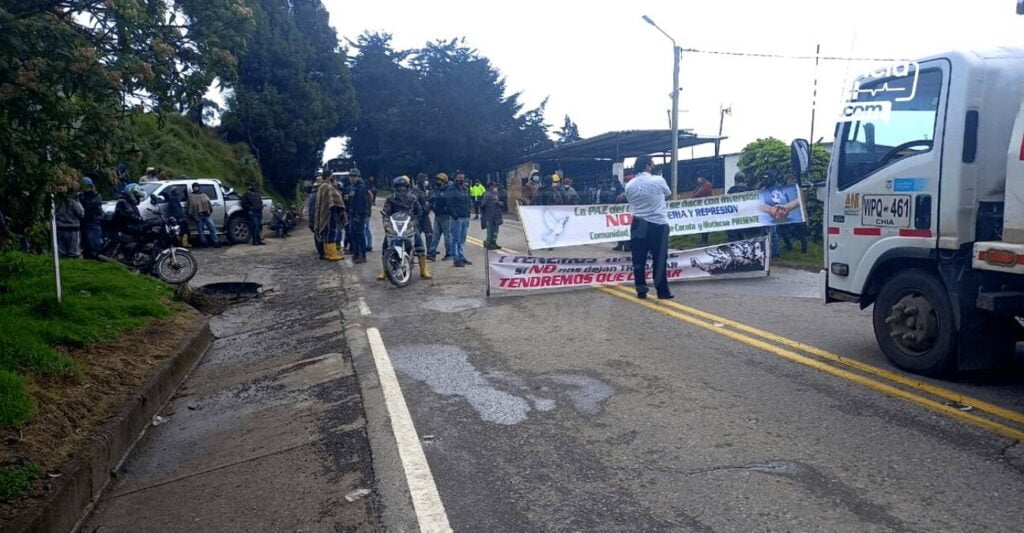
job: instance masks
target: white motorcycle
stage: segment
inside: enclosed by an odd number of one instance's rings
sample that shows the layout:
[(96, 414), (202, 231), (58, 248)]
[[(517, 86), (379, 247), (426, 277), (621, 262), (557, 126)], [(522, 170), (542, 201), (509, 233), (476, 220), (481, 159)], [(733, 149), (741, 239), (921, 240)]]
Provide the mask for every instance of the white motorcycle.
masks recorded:
[(387, 246), (383, 253), (383, 269), (388, 280), (395, 286), (400, 288), (408, 285), (412, 278), (414, 250), (414, 239), (417, 232), (417, 223), (407, 212), (396, 212), (385, 219), (385, 233), (387, 241)]

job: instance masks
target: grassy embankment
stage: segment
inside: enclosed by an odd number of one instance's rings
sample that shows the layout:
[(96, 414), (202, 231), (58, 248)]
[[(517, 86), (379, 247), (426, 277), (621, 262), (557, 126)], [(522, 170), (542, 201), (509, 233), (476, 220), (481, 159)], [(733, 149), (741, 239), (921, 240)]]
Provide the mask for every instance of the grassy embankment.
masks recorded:
[[(154, 318), (171, 314), (167, 304), (173, 293), (169, 287), (153, 278), (130, 273), (120, 264), (76, 260), (62, 261), (63, 304), (56, 303), (51, 257), (0, 251), (0, 428), (18, 428), (30, 421), (37, 404), (33, 389), (37, 383), (65, 379), (73, 380), (82, 370), (80, 363), (65, 353), (64, 348), (81, 348), (96, 342), (112, 340), (125, 331), (139, 327)], [(0, 502), (24, 496), (30, 482), (43, 472), (37, 464), (0, 464)]]

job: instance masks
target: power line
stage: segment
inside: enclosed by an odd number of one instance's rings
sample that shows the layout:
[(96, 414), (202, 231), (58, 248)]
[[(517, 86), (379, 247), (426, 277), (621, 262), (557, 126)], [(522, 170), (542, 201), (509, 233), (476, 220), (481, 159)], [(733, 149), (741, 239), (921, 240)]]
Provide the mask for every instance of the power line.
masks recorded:
[(681, 48), (682, 53), (683, 52), (717, 55), (781, 59), (810, 60), (821, 59), (819, 60), (852, 61), (891, 62), (902, 61), (906, 59), (888, 58), (853, 57), (831, 56), (801, 55), (792, 55), (764, 53), (729, 51), (711, 50), (704, 50), (692, 48)]

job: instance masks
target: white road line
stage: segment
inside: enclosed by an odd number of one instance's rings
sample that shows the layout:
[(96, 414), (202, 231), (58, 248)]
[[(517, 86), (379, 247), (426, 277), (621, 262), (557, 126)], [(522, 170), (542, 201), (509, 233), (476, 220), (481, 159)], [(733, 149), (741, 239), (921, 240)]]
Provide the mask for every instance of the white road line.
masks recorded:
[(423, 450), (381, 335), (377, 328), (368, 328), (366, 332), (371, 349), (399, 453), (421, 532), (428, 533), (439, 533), (452, 531)]
[(366, 302), (364, 297), (358, 297), (358, 307), (361, 315), (366, 316), (371, 315), (371, 310)]

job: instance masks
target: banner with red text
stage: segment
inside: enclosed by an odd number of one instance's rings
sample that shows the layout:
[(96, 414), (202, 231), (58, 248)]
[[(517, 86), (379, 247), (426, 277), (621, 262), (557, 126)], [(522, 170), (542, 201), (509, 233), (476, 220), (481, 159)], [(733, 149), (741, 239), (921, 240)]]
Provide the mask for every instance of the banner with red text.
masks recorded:
[[(672, 236), (741, 229), (806, 222), (807, 217), (799, 188), (795, 185), (786, 185), (762, 190), (667, 202), (667, 216)], [(597, 205), (519, 206), (519, 215), (530, 250), (622, 241), (629, 239), (632, 216), (628, 204), (602, 204)]]
[[(488, 265), (488, 281), (491, 291), (516, 291), (572, 288), (633, 283), (633, 271), (631, 259), (628, 255), (593, 258), (583, 257), (547, 257), (519, 255), (490, 254)], [(672, 252), (668, 255), (668, 281), (767, 276), (769, 266), (769, 237), (762, 237), (696, 249)], [(650, 286), (651, 266), (648, 261), (647, 275)]]

